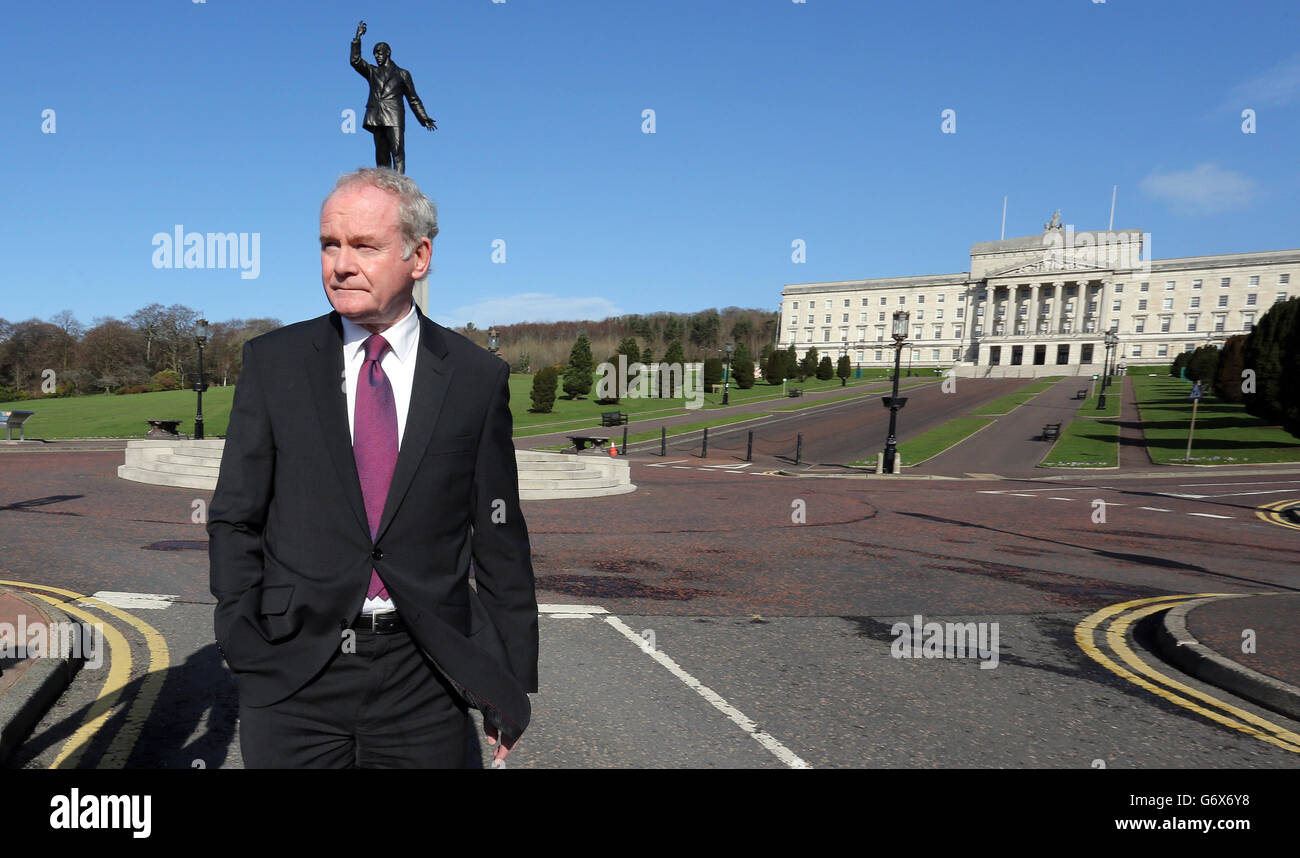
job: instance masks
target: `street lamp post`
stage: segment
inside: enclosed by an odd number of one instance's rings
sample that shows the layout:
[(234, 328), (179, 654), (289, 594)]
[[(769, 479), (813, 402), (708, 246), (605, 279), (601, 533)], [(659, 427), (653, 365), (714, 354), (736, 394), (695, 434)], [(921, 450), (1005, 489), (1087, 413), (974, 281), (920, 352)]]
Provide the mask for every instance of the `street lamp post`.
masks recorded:
[(197, 395), (197, 411), (195, 420), (194, 435), (194, 440), (201, 440), (205, 438), (204, 429), (204, 421), (202, 409), (202, 396), (207, 387), (204, 377), (203, 360), (203, 350), (209, 335), (209, 326), (206, 319), (199, 318), (193, 331), (198, 349), (198, 377), (193, 389)]
[(499, 333), (494, 326), (490, 326), (488, 333), (488, 349), (491, 354), (499, 357)]
[(890, 410), (890, 424), (884, 454), (884, 473), (893, 473), (897, 450), (896, 425), (898, 411), (906, 404), (906, 398), (899, 398), (899, 376), (901, 361), (901, 352), (907, 337), (910, 312), (894, 311), (891, 335), (895, 342), (895, 364), (893, 380), (892, 395), (883, 402)]
[(1118, 337), (1113, 330), (1106, 333), (1104, 339), (1105, 350), (1104, 355), (1102, 384), (1098, 398), (1097, 410), (1104, 410), (1106, 401), (1106, 390), (1110, 383), (1111, 377), (1111, 370), (1112, 348), (1117, 351)]
[(731, 375), (731, 361), (734, 348), (734, 343), (727, 343), (725, 348), (726, 354), (726, 370), (724, 378), (724, 396), (722, 402), (724, 406), (729, 404), (729, 383)]

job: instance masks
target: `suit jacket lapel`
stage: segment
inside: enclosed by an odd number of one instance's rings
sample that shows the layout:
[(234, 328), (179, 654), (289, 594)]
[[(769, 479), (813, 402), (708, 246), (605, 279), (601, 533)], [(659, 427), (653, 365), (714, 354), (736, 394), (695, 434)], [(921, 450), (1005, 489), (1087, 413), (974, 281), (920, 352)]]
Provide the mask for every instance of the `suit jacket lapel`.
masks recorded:
[(398, 458), (375, 541), (380, 540), (392, 520), (416, 473), (431, 440), (443, 405), (453, 372), (453, 368), (439, 327), (420, 312), (418, 306), (414, 309), (418, 315), (420, 330), (410, 402)]
[(349, 431), (342, 351), (342, 326), (337, 312), (332, 312), (321, 319), (312, 341), (313, 351), (304, 359), (305, 371), (311, 383), (313, 401), (328, 453), (359, 526), (368, 534), (369, 528)]

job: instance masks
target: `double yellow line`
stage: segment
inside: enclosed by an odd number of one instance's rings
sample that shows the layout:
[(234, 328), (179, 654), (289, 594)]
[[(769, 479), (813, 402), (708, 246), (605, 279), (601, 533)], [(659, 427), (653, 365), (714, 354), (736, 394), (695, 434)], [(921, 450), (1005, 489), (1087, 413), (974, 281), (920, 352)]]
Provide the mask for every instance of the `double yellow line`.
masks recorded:
[[(1075, 638), (1079, 647), (1093, 659), (1117, 675), (1177, 705), (1195, 712), (1215, 722), (1247, 734), (1288, 751), (1300, 753), (1300, 736), (1259, 716), (1204, 693), (1155, 670), (1142, 661), (1127, 644), (1126, 633), (1133, 624), (1150, 615), (1185, 601), (1228, 594), (1205, 593), (1140, 599), (1109, 606), (1089, 616), (1076, 627)], [(1128, 667), (1124, 667), (1107, 655), (1097, 643), (1098, 639)]]
[(1256, 516), (1265, 522), (1300, 531), (1300, 526), (1287, 520), (1282, 513), (1288, 509), (1300, 506), (1300, 499), (1292, 499), (1276, 501), (1263, 505), (1256, 510)]
[[(97, 769), (123, 768), (155, 704), (170, 664), (169, 650), (162, 635), (149, 624), (103, 601), (65, 589), (23, 582), (0, 580), (0, 584), (37, 592), (30, 593), (91, 626), (101, 621), (99, 616), (69, 603), (75, 601), (100, 611), (136, 629), (144, 639), (149, 653), (149, 662), (139, 688), (129, 706), (123, 724), (98, 762)], [(65, 742), (49, 768), (78, 768), (94, 735), (101, 729), (119, 704), (129, 680), (133, 664), (130, 646), (124, 635), (113, 625), (104, 625), (104, 636), (109, 648), (109, 669), (95, 701), (84, 714), (81, 726)]]

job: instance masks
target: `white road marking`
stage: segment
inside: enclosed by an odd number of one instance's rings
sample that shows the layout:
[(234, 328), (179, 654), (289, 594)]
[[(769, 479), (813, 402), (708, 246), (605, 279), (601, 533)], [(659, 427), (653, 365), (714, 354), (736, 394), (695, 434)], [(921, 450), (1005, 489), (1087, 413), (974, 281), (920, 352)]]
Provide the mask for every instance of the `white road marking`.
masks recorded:
[(1287, 493), (1294, 492), (1296, 489), (1279, 489), (1275, 490), (1250, 491), (1227, 493), (1203, 496), (1203, 497), (1220, 498), (1240, 496), (1262, 495), (1280, 493)]
[(1025, 497), (1030, 497), (1032, 498), (1037, 496), (1033, 494), (1021, 493), (1008, 493), (1012, 496)]
[(1151, 507), (1143, 506), (1138, 509), (1151, 511), (1166, 512), (1171, 512), (1171, 510), (1163, 508), (1157, 508)]
[(1065, 501), (1069, 502), (1075, 500), (1071, 498), (1055, 497), (1049, 497), (1048, 499), (1052, 500), (1061, 501)]
[(1279, 480), (1275, 481), (1257, 481), (1235, 482), (1200, 484), (1178, 484), (1178, 487), (1213, 487), (1243, 485), (1258, 485), (1281, 484), (1300, 484), (1300, 480)]
[(993, 490), (980, 490), (976, 493), (995, 494), (1002, 494), (1006, 493), (1005, 491)]
[(685, 671), (672, 659), (657, 648), (651, 650), (643, 638), (615, 616), (609, 615), (604, 618), (605, 622), (613, 627), (666, 668), (674, 675), (699, 694), (790, 768), (807, 769), (811, 766), (766, 732), (759, 730), (755, 723), (728, 703), (722, 697)]
[(670, 465), (685, 461), (689, 461), (686, 459), (679, 460), (667, 460), (659, 464), (661, 465)]
[(690, 466), (673, 465), (672, 468), (677, 469), (692, 469)]
[(161, 594), (153, 594), (111, 591), (97, 591), (92, 597), (112, 606), (123, 609), (151, 609), (162, 610), (170, 606), (180, 596)]
[(1230, 516), (1202, 513), (1186, 513), (1191, 516), (1205, 517), (1217, 519), (1231, 519), (1234, 517)]
[(606, 609), (600, 606), (588, 605), (556, 604), (539, 604), (538, 609), (541, 614), (553, 613), (554, 614), (604, 614), (608, 613)]
[(586, 619), (591, 618), (595, 615), (587, 613), (549, 613), (548, 616), (552, 618), (563, 619)]

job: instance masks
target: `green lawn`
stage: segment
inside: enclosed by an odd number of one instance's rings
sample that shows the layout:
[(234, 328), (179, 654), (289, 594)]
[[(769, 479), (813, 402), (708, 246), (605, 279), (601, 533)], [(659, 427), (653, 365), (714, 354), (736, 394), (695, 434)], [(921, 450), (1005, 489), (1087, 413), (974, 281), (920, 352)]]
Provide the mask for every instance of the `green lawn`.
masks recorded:
[(1014, 393), (999, 398), (976, 409), (972, 413), (982, 415), (1003, 416), (1048, 389), (1065, 377), (1063, 376), (1045, 377), (1026, 387)]
[[(196, 402), (194, 391), (181, 390), (127, 395), (101, 394), (0, 403), (0, 410), (29, 410), (36, 413), (25, 423), (26, 437), (49, 439), (84, 438), (141, 438), (148, 430), (147, 419), (181, 419), (180, 432), (192, 436)], [(513, 374), (510, 378), (510, 401), (516, 436), (541, 434), (598, 425), (602, 411), (621, 410), (636, 419), (681, 414), (703, 413), (721, 407), (722, 392), (705, 394), (701, 409), (686, 409), (686, 399), (654, 399), (624, 398), (616, 405), (600, 405), (590, 398), (571, 400), (557, 398), (551, 413), (530, 413), (532, 375)], [(225, 435), (235, 387), (212, 387), (204, 395), (205, 434), (211, 438)], [(782, 386), (760, 382), (748, 390), (731, 387), (728, 405), (762, 401), (789, 402), (782, 392)], [(862, 379), (849, 379), (845, 398), (861, 394), (862, 387), (879, 383), (884, 376), (884, 370), (866, 370)], [(839, 378), (826, 381), (810, 380), (790, 383), (808, 392), (841, 389)]]
[(1118, 466), (1120, 426), (1114, 422), (1082, 418), (1076, 418), (1065, 426), (1061, 435), (1040, 464), (1046, 467), (1093, 468), (1109, 468)]
[(1122, 378), (1107, 388), (1106, 394), (1107, 398), (1105, 407), (1099, 411), (1097, 405), (1100, 393), (1095, 393), (1086, 398), (1078, 410), (1078, 417), (1099, 418), (1115, 418), (1119, 416), (1122, 403)]
[[(1221, 401), (1207, 391), (1198, 408), (1190, 464), (1287, 463), (1300, 461), (1300, 439), (1247, 413), (1241, 405)], [(1184, 464), (1192, 406), (1189, 382), (1165, 376), (1131, 376), (1138, 400), (1146, 446), (1153, 461), (1162, 464)]]
[[(963, 416), (949, 421), (912, 439), (898, 444), (898, 453), (905, 466), (917, 465), (944, 451), (995, 421), (992, 417)], [(856, 465), (875, 466), (875, 459), (852, 464)]]
[[(0, 410), (26, 410), (36, 412), (24, 425), (27, 437), (47, 439), (86, 437), (143, 437), (148, 430), (147, 419), (182, 419), (179, 431), (192, 435), (197, 397), (191, 389), (127, 395), (99, 394), (74, 397), (52, 398), (0, 403)], [(235, 388), (212, 386), (203, 396), (205, 434), (209, 437), (225, 435)]]

